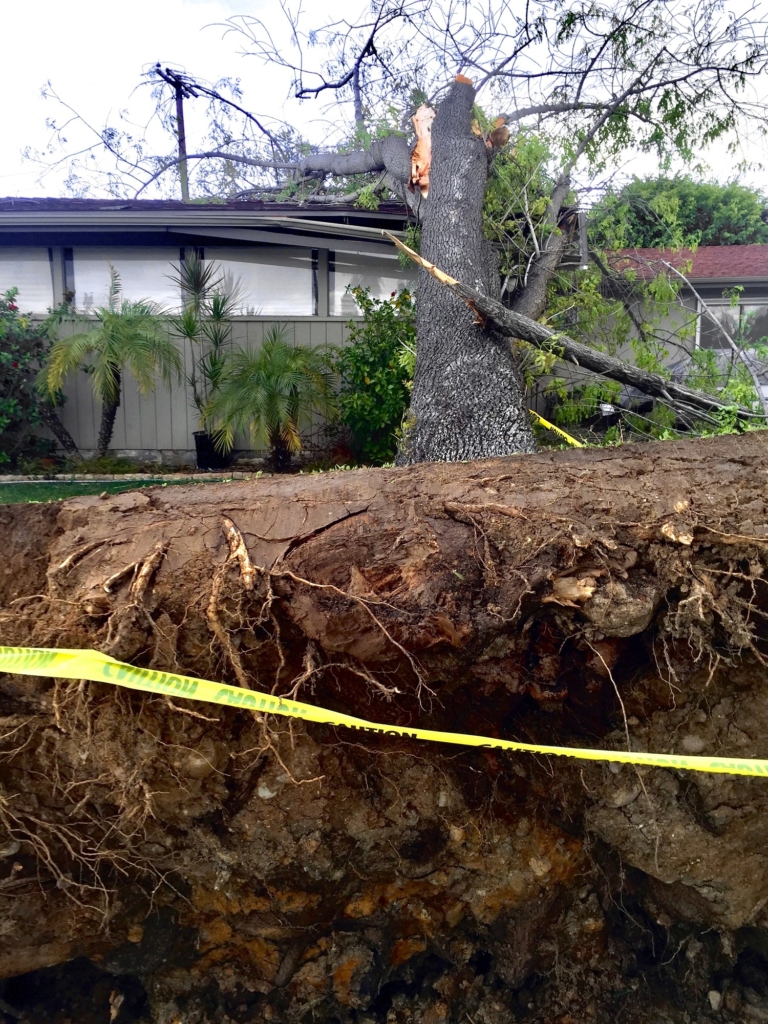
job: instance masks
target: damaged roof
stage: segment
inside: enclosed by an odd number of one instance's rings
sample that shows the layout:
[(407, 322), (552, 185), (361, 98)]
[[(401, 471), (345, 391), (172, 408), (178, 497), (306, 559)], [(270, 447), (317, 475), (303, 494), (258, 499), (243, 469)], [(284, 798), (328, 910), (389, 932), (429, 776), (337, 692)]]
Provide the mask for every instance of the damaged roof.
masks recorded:
[(375, 210), (362, 209), (348, 203), (271, 202), (267, 200), (184, 202), (177, 200), (145, 200), (0, 197), (0, 235), (19, 238), (63, 233), (148, 232), (217, 237), (244, 242), (283, 242), (321, 247), (331, 242), (333, 247), (344, 248), (365, 241), (366, 245), (392, 245), (382, 237), (382, 228), (400, 236), (407, 225), (408, 213), (405, 205), (385, 201)]

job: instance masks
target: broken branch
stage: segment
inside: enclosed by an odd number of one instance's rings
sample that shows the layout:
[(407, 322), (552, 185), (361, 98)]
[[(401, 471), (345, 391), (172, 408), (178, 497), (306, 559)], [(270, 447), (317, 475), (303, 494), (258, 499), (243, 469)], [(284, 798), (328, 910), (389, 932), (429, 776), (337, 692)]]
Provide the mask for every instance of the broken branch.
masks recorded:
[(406, 245), (389, 232), (381, 232), (412, 260), (451, 291), (477, 314), (486, 318), (498, 332), (507, 337), (524, 341), (536, 348), (556, 353), (560, 358), (597, 374), (608, 377), (651, 396), (703, 414), (735, 409), (737, 416), (742, 420), (762, 419), (762, 416), (654, 373), (646, 371), (576, 341), (562, 333), (553, 331), (537, 321), (508, 309), (499, 302), (446, 274)]

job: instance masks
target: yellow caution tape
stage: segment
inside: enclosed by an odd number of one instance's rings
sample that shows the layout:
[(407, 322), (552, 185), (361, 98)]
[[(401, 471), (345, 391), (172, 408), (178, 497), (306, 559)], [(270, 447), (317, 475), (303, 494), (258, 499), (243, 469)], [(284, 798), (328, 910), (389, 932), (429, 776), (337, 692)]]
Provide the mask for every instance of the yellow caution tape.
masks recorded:
[(570, 444), (575, 447), (583, 448), (585, 445), (557, 426), (548, 421), (539, 414), (533, 410), (528, 410), (542, 426), (555, 432), (564, 438)]
[(186, 676), (134, 667), (92, 650), (78, 650), (0, 647), (0, 672), (103, 682), (142, 691), (296, 718), (348, 728), (355, 731), (490, 749), (565, 756), (592, 761), (603, 761), (748, 776), (768, 776), (768, 760), (720, 758), (562, 747), (524, 743), (481, 736), (377, 723), (281, 697)]

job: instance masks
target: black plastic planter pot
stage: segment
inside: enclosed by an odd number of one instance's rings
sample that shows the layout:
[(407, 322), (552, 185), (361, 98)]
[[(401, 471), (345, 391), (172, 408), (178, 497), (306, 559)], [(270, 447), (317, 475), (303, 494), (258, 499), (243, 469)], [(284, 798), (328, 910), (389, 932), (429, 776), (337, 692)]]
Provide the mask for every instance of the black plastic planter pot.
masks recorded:
[(194, 431), (193, 435), (195, 442), (197, 468), (201, 470), (220, 470), (225, 469), (231, 464), (231, 453), (223, 453), (216, 449), (213, 439), (210, 434), (204, 431)]

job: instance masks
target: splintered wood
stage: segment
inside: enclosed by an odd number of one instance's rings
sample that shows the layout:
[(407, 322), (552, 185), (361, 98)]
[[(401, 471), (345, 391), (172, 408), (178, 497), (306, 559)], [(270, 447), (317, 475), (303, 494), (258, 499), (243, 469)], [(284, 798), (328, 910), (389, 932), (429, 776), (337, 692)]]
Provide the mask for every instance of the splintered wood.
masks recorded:
[(408, 188), (413, 192), (418, 189), (423, 198), (427, 198), (429, 191), (429, 178), (431, 163), (431, 136), (432, 126), (435, 116), (435, 110), (423, 103), (418, 109), (412, 119), (417, 139), (411, 158), (411, 175)]

